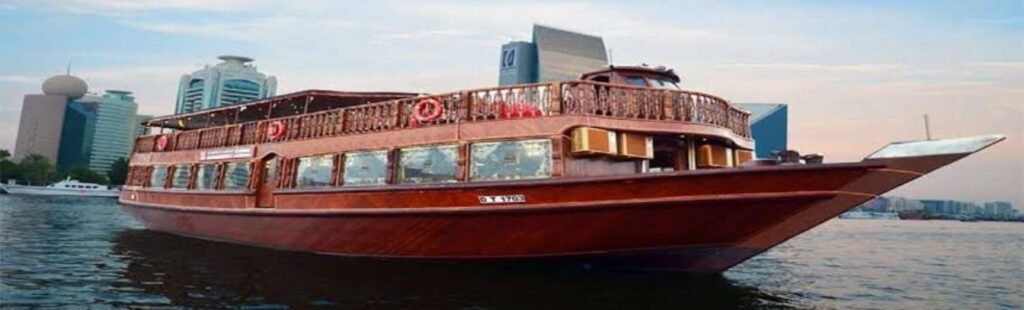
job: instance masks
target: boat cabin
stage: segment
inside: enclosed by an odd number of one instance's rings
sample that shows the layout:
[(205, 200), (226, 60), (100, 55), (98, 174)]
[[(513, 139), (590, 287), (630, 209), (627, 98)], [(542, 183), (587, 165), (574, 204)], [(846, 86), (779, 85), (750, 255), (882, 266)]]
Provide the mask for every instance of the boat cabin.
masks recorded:
[(606, 69), (583, 74), (580, 79), (586, 81), (600, 82), (639, 87), (644, 87), (677, 90), (682, 90), (679, 86), (680, 78), (672, 70), (662, 66), (652, 67), (645, 66), (610, 66)]
[[(612, 67), (582, 75), (580, 80), (499, 87), (431, 95), (391, 92), (370, 93), (306, 91), (218, 109), (156, 118), (145, 123), (161, 132), (138, 138), (131, 160), (128, 189), (160, 195), (215, 193), (255, 194), (257, 199), (232, 204), (236, 207), (293, 207), (273, 197), (331, 191), (393, 190), (464, 184), (468, 186), (543, 179), (566, 179), (666, 173), (691, 170), (735, 168), (752, 159), (753, 143), (748, 125), (749, 113), (716, 96), (678, 88), (679, 77), (669, 69), (641, 67)], [(189, 199), (190, 203), (200, 203), (202, 199)]]

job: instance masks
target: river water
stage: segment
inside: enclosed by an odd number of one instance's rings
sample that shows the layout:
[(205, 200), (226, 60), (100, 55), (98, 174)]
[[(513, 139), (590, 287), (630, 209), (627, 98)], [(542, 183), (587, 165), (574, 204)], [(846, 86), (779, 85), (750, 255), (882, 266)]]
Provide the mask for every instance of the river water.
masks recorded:
[(658, 273), (623, 273), (541, 265), (432, 263), (346, 258), (277, 251), (197, 240), (148, 231), (121, 211), (113, 200), (81, 198), (37, 198), (0, 195), (0, 308), (70, 307), (95, 308), (123, 307), (142, 308), (306, 308), (310, 307), (451, 309), (678, 308), (720, 309), (741, 308), (907, 309), (1024, 309), (1024, 223), (927, 221), (832, 220), (719, 276), (699, 277)]

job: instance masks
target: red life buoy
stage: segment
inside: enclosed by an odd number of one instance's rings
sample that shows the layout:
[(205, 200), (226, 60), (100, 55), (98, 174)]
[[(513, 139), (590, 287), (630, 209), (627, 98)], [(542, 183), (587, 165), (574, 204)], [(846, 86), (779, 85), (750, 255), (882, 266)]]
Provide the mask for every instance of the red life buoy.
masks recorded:
[(157, 151), (161, 151), (165, 150), (169, 142), (169, 138), (165, 135), (160, 135), (162, 136), (158, 136), (155, 142), (156, 149)]
[(268, 139), (273, 140), (277, 139), (284, 135), (286, 127), (284, 123), (280, 121), (273, 121), (268, 125), (267, 134)]
[[(429, 98), (420, 101), (414, 106), (412, 116), (414, 121), (418, 123), (424, 123), (436, 120), (443, 114), (443, 107), (441, 102), (433, 98)], [(428, 106), (430, 107), (430, 114), (424, 114)]]

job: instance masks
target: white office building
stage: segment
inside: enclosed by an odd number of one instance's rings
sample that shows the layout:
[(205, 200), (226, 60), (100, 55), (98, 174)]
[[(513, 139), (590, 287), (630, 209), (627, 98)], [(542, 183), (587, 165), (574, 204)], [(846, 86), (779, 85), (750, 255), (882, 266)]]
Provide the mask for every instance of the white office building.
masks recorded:
[(254, 60), (246, 57), (225, 55), (218, 57), (224, 62), (182, 76), (180, 81), (175, 113), (179, 114), (190, 113), (196, 111), (243, 103), (276, 95), (276, 78), (259, 72), (255, 66), (249, 63)]

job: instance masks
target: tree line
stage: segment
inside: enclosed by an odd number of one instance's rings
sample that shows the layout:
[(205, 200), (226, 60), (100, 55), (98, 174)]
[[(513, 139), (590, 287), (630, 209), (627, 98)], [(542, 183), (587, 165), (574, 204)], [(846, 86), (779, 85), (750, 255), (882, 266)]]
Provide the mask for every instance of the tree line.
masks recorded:
[(38, 154), (29, 154), (17, 162), (12, 161), (11, 154), (8, 150), (0, 149), (0, 183), (12, 179), (30, 183), (34, 185), (48, 185), (69, 177), (82, 182), (110, 185), (123, 185), (127, 179), (128, 161), (124, 158), (119, 158), (112, 164), (108, 173), (104, 175), (91, 170), (84, 166), (77, 166), (62, 170), (57, 169), (46, 157)]

